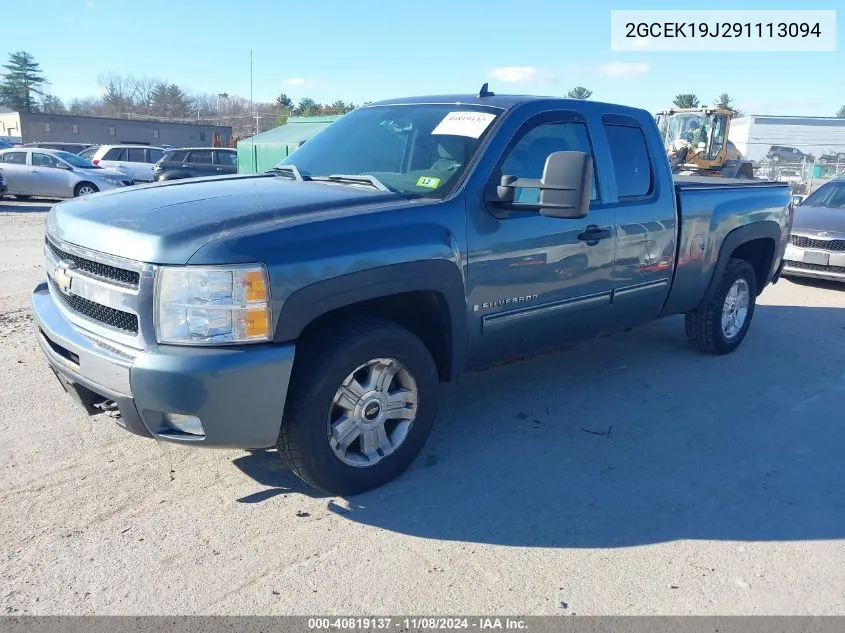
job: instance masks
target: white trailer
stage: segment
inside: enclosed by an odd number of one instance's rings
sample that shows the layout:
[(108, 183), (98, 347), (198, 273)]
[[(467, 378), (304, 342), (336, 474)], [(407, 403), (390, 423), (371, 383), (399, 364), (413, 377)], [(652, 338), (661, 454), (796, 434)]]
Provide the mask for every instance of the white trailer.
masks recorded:
[(749, 115), (732, 120), (728, 138), (744, 156), (755, 163), (765, 158), (771, 146), (795, 148), (818, 159), (822, 156), (845, 152), (845, 118)]

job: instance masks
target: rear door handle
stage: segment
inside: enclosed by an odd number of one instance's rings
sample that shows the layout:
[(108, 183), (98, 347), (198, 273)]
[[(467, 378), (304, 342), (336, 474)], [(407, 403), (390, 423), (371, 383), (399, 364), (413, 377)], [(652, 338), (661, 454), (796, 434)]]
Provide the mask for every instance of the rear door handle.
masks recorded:
[(600, 240), (611, 237), (612, 234), (610, 230), (601, 228), (595, 225), (591, 225), (583, 232), (578, 235), (578, 240), (589, 242), (596, 243)]

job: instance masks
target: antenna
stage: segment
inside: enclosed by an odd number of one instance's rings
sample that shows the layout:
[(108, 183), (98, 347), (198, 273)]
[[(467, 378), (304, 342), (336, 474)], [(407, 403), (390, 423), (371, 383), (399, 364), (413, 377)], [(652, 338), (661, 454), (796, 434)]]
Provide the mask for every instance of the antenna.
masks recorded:
[(481, 88), (478, 94), (478, 98), (490, 97), (495, 95), (494, 93), (489, 91), (488, 86), (489, 85), (486, 81)]

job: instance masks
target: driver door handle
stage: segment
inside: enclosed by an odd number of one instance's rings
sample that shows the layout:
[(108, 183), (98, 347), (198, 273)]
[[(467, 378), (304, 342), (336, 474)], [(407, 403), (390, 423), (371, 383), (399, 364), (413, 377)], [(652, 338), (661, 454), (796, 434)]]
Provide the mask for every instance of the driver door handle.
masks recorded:
[(586, 230), (578, 235), (578, 240), (589, 242), (594, 242), (611, 237), (612, 234), (610, 230), (601, 228), (595, 225), (589, 225)]

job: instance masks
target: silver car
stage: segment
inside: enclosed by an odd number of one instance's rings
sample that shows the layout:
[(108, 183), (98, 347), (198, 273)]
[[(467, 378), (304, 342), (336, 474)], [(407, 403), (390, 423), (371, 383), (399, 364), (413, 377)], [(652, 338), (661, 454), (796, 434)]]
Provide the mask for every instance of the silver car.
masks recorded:
[(81, 155), (91, 161), (94, 165), (119, 171), (126, 174), (137, 182), (151, 182), (153, 178), (153, 165), (164, 157), (165, 150), (158, 147), (131, 145), (101, 145), (92, 152), (85, 150)]
[(841, 177), (825, 184), (801, 201), (795, 209), (793, 226), (785, 254), (784, 275), (806, 277), (839, 281), (845, 281), (845, 178)]
[(3, 172), (7, 183), (6, 193), (25, 200), (33, 196), (52, 198), (70, 198), (134, 184), (134, 180), (121, 172), (97, 167), (87, 160), (69, 152), (37, 148), (14, 148), (0, 151), (0, 168)]

